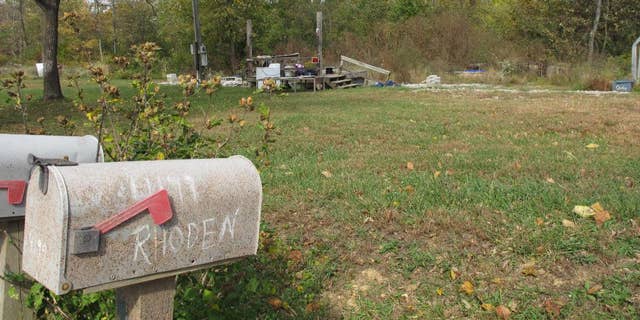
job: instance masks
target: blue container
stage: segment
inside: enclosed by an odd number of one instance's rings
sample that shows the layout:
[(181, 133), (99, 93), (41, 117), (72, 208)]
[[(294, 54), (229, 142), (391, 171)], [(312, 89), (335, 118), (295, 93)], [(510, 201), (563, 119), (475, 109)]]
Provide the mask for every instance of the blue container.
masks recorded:
[(613, 91), (622, 92), (631, 92), (633, 87), (634, 82), (631, 80), (616, 80), (612, 82), (612, 89)]

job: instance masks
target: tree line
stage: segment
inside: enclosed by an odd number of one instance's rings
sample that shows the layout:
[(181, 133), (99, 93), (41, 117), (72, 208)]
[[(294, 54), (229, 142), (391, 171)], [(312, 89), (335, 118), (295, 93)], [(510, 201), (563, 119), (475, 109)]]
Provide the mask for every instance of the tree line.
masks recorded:
[[(315, 12), (322, 11), (324, 16), (323, 35), (325, 61), (331, 65), (342, 54), (393, 70), (396, 77), (408, 80), (427, 71), (449, 71), (475, 64), (497, 65), (503, 61), (534, 63), (596, 63), (614, 57), (628, 57), (632, 43), (640, 34), (640, 11), (635, 0), (458, 0), (454, 1), (434, 0), (305, 0), (200, 0), (200, 16), (203, 41), (208, 50), (210, 67), (214, 72), (239, 73), (243, 68), (247, 54), (245, 46), (245, 27), (247, 18), (253, 20), (253, 41), (254, 55), (298, 52), (309, 56), (314, 55), (317, 42)], [(65, 65), (110, 61), (111, 57), (127, 53), (131, 45), (151, 41), (159, 44), (165, 70), (173, 72), (189, 72), (193, 61), (188, 47), (193, 41), (192, 0), (52, 0), (59, 3), (59, 62)], [(2, 0), (0, 4), (0, 48), (0, 66), (10, 63), (31, 64), (42, 59), (42, 21), (46, 20), (41, 7), (47, 0)]]

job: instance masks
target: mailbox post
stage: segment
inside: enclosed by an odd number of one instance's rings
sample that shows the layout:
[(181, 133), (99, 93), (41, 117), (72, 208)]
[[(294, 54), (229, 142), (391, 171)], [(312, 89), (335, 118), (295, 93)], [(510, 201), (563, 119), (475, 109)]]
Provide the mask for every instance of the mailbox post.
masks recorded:
[[(0, 134), (0, 195), (0, 253), (1, 275), (6, 271), (16, 273), (21, 272), (21, 254), (22, 248), (27, 182), (33, 165), (28, 162), (28, 155), (32, 154), (39, 158), (54, 159), (65, 159), (72, 162), (95, 162), (98, 154), (98, 160), (102, 162), (102, 154), (97, 139), (91, 136), (79, 137)], [(0, 279), (0, 319), (30, 319), (32, 312), (26, 308), (21, 300), (24, 293), (19, 288), (15, 288), (18, 295), (18, 300), (9, 296), (10, 284)]]
[(240, 155), (224, 159), (140, 161), (86, 164), (74, 166), (50, 166), (32, 171), (30, 183), (34, 185), (47, 180), (46, 194), (39, 188), (29, 188), (27, 195), (29, 200), (26, 210), (23, 270), (56, 294), (65, 294), (72, 290), (91, 292), (116, 288), (118, 313), (129, 319), (148, 319), (171, 318), (175, 275), (233, 261), (257, 254), (262, 190), (259, 174), (252, 162)]

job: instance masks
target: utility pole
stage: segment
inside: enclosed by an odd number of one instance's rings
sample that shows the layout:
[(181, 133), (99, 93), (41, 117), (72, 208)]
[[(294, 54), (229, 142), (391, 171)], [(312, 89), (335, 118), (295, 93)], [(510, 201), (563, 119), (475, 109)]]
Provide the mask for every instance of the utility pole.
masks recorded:
[(203, 69), (208, 65), (206, 50), (205, 46), (202, 44), (200, 26), (198, 7), (199, 8), (198, 0), (192, 0), (192, 10), (194, 29), (194, 42), (191, 48), (191, 51), (194, 57), (194, 68), (196, 73), (197, 80), (199, 84), (203, 78)]
[(252, 45), (252, 21), (253, 20), (249, 19), (246, 22), (246, 45), (247, 57), (245, 62), (246, 62), (247, 73), (244, 78), (248, 78), (249, 76), (254, 74), (253, 66), (254, 66), (253, 62)]
[(99, 15), (101, 13), (102, 9), (101, 5), (102, 5), (99, 0), (94, 0), (94, 23), (96, 27), (96, 31), (98, 36), (98, 40), (99, 46), (98, 45), (100, 61), (102, 63), (104, 59), (103, 58), (102, 37), (102, 31), (100, 26)]
[(317, 25), (316, 32), (318, 39), (318, 46), (317, 51), (318, 49), (319, 68), (320, 70), (318, 75), (322, 75), (324, 74), (323, 65), (323, 45), (322, 22), (323, 16), (322, 11), (318, 11), (316, 14)]
[(117, 37), (116, 30), (117, 32), (116, 25), (116, 0), (111, 0), (112, 8), (112, 19), (113, 39), (113, 51), (114, 57), (117, 53)]

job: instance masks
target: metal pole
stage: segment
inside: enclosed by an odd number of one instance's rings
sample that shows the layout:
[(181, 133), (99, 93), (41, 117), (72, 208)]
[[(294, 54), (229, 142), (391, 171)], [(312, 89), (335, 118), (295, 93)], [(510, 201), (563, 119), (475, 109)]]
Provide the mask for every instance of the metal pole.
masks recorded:
[(202, 73), (200, 61), (200, 56), (199, 49), (201, 44), (201, 36), (199, 16), (198, 10), (199, 6), (199, 0), (192, 0), (192, 12), (194, 28), (194, 42), (193, 48), (194, 60), (194, 66), (196, 73), (197, 80), (200, 82), (202, 78)]
[(638, 81), (640, 77), (640, 73), (638, 67), (639, 60), (638, 51), (638, 47), (640, 44), (640, 37), (633, 43), (632, 48), (632, 76), (634, 81), (636, 82)]
[(132, 285), (116, 289), (116, 311), (118, 320), (169, 320), (173, 319), (173, 304), (175, 293), (176, 281), (176, 277), (173, 276)]

